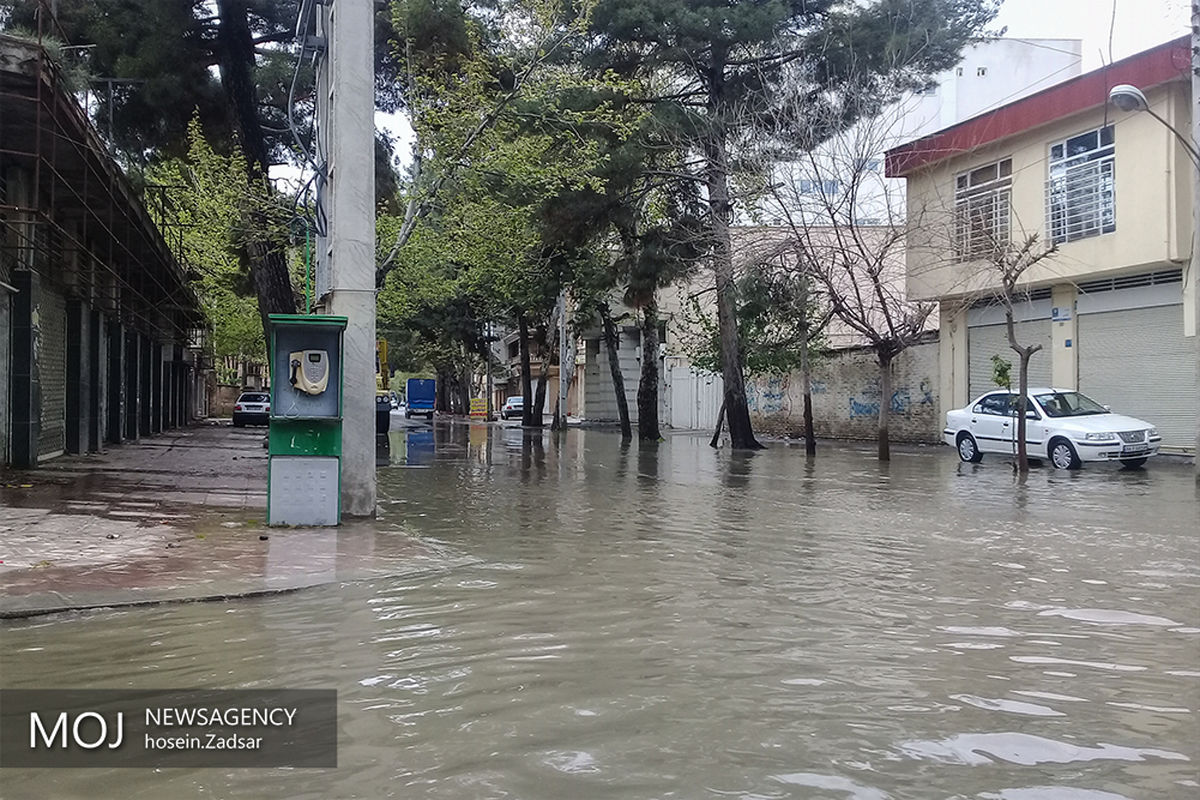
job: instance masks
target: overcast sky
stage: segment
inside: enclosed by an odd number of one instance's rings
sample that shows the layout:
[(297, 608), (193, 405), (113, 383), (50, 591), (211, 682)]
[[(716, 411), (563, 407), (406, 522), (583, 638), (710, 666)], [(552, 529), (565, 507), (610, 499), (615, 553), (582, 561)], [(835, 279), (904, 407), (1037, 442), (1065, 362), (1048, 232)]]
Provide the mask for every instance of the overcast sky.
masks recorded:
[(1112, 59), (1117, 60), (1187, 33), (1189, 29), (1189, 0), (1005, 0), (996, 24), (1007, 28), (1006, 36), (1017, 38), (1070, 38), (1083, 40), (1083, 71), (1090, 71), (1109, 61), (1109, 35), (1112, 28)]

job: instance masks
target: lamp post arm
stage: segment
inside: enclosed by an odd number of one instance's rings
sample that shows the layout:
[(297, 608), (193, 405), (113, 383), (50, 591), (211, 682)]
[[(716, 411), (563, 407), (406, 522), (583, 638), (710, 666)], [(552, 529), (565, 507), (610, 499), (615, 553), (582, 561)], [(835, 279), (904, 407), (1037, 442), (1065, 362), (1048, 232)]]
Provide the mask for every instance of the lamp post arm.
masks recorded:
[(1194, 166), (1200, 169), (1200, 154), (1195, 143), (1191, 141), (1188, 137), (1184, 135), (1162, 117), (1147, 106), (1144, 110), (1173, 134), (1186, 150)]

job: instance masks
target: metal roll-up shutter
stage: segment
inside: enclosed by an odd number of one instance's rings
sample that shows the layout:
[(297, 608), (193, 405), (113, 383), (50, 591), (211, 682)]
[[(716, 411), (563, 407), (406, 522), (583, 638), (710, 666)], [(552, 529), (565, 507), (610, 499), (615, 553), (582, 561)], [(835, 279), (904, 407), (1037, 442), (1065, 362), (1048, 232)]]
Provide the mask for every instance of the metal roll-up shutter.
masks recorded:
[(1195, 340), (1183, 337), (1183, 304), (1078, 314), (1079, 390), (1098, 402), (1110, 406), (1113, 411), (1143, 419), (1158, 427), (1165, 447), (1192, 449), (1195, 445), (1197, 410)]
[(41, 401), (40, 428), (38, 447), (39, 457), (47, 457), (62, 453), (65, 449), (66, 369), (66, 301), (64, 296), (49, 287), (44, 287), (38, 309), (39, 321), (38, 349), (37, 354)]
[[(969, 327), (968, 332), (969, 384), (968, 395), (970, 402), (982, 394), (997, 388), (993, 380), (993, 369), (992, 356), (998, 354), (1012, 364), (1011, 376), (1013, 389), (1017, 389), (1018, 381), (1019, 355), (1010, 348), (1006, 324)], [(1033, 320), (1015, 323), (1015, 335), (1020, 345), (1042, 344), (1042, 349), (1033, 354), (1029, 364), (1028, 379), (1030, 387), (1051, 385), (1052, 364), (1051, 347), (1051, 326), (1049, 320)]]

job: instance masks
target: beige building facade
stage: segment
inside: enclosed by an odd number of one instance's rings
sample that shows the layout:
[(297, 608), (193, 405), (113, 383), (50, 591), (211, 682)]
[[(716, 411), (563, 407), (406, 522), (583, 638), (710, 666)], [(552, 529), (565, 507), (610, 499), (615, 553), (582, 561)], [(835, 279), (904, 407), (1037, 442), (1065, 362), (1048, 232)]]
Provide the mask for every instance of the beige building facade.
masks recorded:
[[(999, 246), (1032, 244), (1033, 251), (1055, 250), (1022, 276), (1023, 296), (1017, 306), (1019, 342), (1044, 346), (1030, 362), (1030, 384), (1077, 389), (1118, 411), (1149, 420), (1162, 430), (1165, 450), (1190, 451), (1195, 449), (1197, 417), (1196, 273), (1191, 268), (1193, 161), (1172, 130), (1190, 131), (1189, 41), (1184, 37), (889, 151), (888, 174), (908, 179), (907, 291), (911, 300), (936, 300), (940, 307), (940, 412), (963, 406), (992, 387), (992, 354), (1018, 361), (1008, 344), (1003, 309), (995, 300), (1000, 274), (991, 256)], [(1128, 83), (1143, 90), (1152, 113), (1120, 111), (1106, 102), (1111, 86)]]

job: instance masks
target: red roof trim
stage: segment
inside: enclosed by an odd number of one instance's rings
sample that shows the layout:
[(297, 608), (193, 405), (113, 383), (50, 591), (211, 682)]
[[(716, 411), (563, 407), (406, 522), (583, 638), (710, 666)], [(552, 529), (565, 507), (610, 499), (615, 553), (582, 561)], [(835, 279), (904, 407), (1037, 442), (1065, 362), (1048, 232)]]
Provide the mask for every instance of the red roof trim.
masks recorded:
[(1063, 82), (999, 108), (888, 151), (886, 155), (886, 176), (899, 177), (931, 164), (1022, 132), (1106, 104), (1109, 90), (1113, 85), (1127, 83), (1145, 90), (1186, 76), (1191, 64), (1190, 37), (1184, 36), (1105, 67)]

